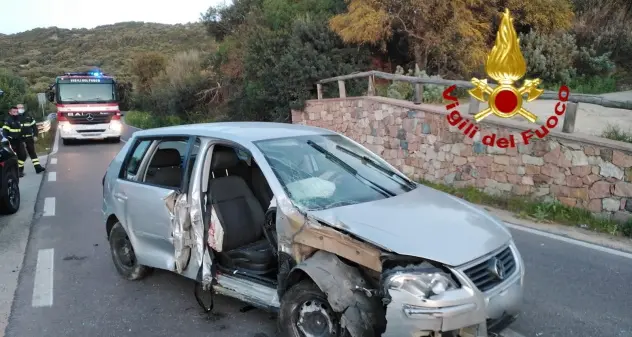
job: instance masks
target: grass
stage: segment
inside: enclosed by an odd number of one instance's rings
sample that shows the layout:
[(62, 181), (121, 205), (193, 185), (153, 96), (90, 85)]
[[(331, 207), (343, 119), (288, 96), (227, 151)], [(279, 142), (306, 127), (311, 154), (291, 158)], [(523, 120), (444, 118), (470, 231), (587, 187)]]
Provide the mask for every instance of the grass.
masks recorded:
[(184, 123), (178, 116), (173, 116), (161, 117), (155, 116), (148, 112), (142, 111), (129, 111), (125, 113), (124, 119), (126, 124), (133, 126), (138, 128), (145, 129), (168, 126), (179, 125)]
[(56, 122), (52, 122), (50, 131), (40, 135), (35, 143), (35, 149), (37, 154), (40, 155), (49, 153), (54, 141), (55, 134), (56, 130)]
[(622, 130), (619, 126), (615, 125), (610, 125), (610, 123), (602, 133), (602, 137), (614, 140), (632, 143), (632, 132), (630, 131), (625, 132), (627, 131)]
[(522, 218), (531, 219), (540, 222), (558, 223), (560, 224), (591, 229), (591, 230), (617, 236), (632, 237), (632, 219), (624, 224), (619, 223), (613, 220), (593, 215), (589, 210), (564, 205), (556, 201), (552, 202), (545, 202), (528, 198), (508, 195), (496, 196), (487, 194), (474, 187), (459, 188), (447, 185), (425, 181), (420, 181), (420, 183), (438, 190), (451, 194), (475, 204), (485, 205), (513, 212)]

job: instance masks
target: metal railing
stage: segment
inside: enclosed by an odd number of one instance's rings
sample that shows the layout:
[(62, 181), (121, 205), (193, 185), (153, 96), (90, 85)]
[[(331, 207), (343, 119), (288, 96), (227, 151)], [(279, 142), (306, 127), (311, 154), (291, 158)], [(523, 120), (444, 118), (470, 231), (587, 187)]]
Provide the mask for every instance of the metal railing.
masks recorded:
[(53, 113), (48, 115), (46, 120), (41, 122), (36, 123), (38, 128), (39, 133), (46, 133), (50, 131), (51, 130), (52, 120), (56, 119), (56, 114)]
[[(345, 80), (368, 78), (368, 85), (367, 96), (374, 96), (376, 95), (375, 84), (375, 78), (406, 82), (414, 84), (414, 104), (421, 104), (423, 95), (423, 85), (426, 84), (438, 85), (448, 87), (454, 85), (460, 88), (470, 89), (475, 87), (471, 82), (460, 80), (450, 80), (431, 78), (423, 78), (419, 77), (394, 74), (378, 71), (366, 71), (324, 79), (317, 82), (317, 95), (318, 99), (323, 99), (323, 94), (322, 85), (327, 83), (338, 82), (339, 94), (339, 98), (346, 98)], [(594, 104), (609, 108), (614, 108), (632, 110), (632, 101), (617, 101), (608, 99), (600, 95), (576, 94), (571, 92), (564, 117), (562, 132), (569, 133), (573, 133), (578, 105), (580, 103)], [(473, 115), (480, 112), (480, 101), (470, 96), (468, 114)], [(558, 100), (558, 91), (545, 91), (538, 99)], [(547, 123), (539, 118), (536, 123), (542, 125)], [(495, 88), (495, 84), (489, 83), (490, 87)]]

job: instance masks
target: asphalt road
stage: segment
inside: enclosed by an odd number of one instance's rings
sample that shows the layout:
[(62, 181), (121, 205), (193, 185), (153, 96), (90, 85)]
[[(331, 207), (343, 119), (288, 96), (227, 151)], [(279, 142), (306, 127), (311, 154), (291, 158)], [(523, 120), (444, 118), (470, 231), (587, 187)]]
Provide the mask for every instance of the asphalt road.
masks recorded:
[[(193, 282), (166, 272), (156, 272), (143, 281), (131, 282), (120, 279), (113, 266), (100, 213), (102, 193), (101, 179), (107, 166), (122, 144), (87, 143), (81, 145), (59, 146), (58, 152), (49, 157), (55, 164), (48, 164), (48, 172), (56, 172), (54, 181), (44, 180), (36, 208), (44, 214), (33, 223), (6, 337), (117, 336), (151, 337), (204, 336), (255, 337), (276, 336), (275, 318), (259, 309), (241, 313), (244, 304), (236, 300), (217, 296), (215, 313), (209, 316), (201, 312), (193, 296)], [(632, 259), (518, 230), (512, 231), (527, 268), (524, 312), (511, 329), (515, 332), (506, 336), (563, 337), (632, 336), (632, 292), (629, 287), (632, 276)]]

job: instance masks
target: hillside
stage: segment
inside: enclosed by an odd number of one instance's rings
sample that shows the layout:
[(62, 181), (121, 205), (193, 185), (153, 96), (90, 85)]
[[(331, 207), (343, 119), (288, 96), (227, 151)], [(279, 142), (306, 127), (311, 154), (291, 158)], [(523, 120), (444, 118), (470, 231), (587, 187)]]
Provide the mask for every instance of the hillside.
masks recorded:
[(135, 52), (157, 51), (169, 57), (179, 51), (191, 49), (211, 50), (215, 44), (205, 31), (202, 24), (173, 25), (137, 22), (124, 22), (111, 25), (101, 26), (91, 29), (64, 29), (53, 27), (36, 29), (11, 35), (0, 35), (0, 68), (6, 68), (26, 78), (30, 86), (36, 91), (40, 91), (52, 82), (54, 77), (66, 71), (80, 71), (97, 65), (106, 72), (122, 77), (129, 76), (128, 61)]

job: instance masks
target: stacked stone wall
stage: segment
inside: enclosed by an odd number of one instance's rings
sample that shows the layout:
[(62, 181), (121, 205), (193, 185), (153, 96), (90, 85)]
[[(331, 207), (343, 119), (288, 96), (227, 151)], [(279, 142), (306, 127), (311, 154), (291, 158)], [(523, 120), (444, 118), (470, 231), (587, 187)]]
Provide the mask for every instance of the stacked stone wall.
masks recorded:
[(309, 100), (303, 111), (292, 111), (293, 123), (322, 127), (342, 133), (364, 145), (413, 178), (452, 185), (457, 187), (474, 186), (490, 194), (510, 193), (516, 195), (558, 200), (563, 204), (583, 208), (624, 221), (632, 217), (632, 144), (623, 143), (585, 135), (552, 132), (542, 140), (534, 137), (528, 145), (519, 144), (514, 148), (489, 147), (481, 143), (481, 136), (493, 133), (500, 137), (514, 135), (518, 139), (521, 132), (528, 129), (514, 122), (481, 122), (481, 133), (473, 138), (466, 137), (461, 131), (447, 123), (446, 113), (440, 106), (418, 105), (403, 101), (378, 97), (355, 97), (342, 99)]

